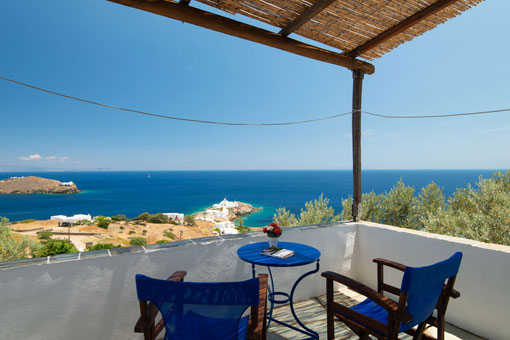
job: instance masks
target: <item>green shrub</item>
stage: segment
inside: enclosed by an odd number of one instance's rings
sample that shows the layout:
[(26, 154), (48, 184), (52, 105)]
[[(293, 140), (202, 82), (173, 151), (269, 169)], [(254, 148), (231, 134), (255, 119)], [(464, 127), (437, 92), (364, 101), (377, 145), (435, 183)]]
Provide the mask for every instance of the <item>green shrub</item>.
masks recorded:
[(5, 261), (26, 258), (30, 254), (32, 254), (36, 252), (41, 245), (28, 239), (24, 237), (18, 240), (11, 235), (11, 231), (8, 225), (9, 220), (6, 218), (0, 218), (0, 261)]
[(130, 239), (130, 244), (134, 246), (140, 246), (145, 245), (147, 244), (147, 240), (145, 238), (141, 237), (134, 237)]
[(157, 244), (161, 244), (168, 243), (168, 241), (166, 240), (160, 240), (155, 243)]
[(37, 221), (34, 219), (26, 219), (19, 222), (20, 223), (31, 223)]
[(193, 215), (185, 215), (184, 218), (184, 222), (189, 225), (194, 226), (196, 224), (195, 219)]
[(108, 227), (111, 222), (111, 221), (108, 217), (102, 216), (96, 216), (95, 219), (97, 226), (104, 229), (108, 229)]
[(131, 230), (127, 233), (130, 235), (137, 233), (136, 232), (132, 230)]
[[(488, 179), (480, 178), (475, 188), (469, 185), (465, 188), (460, 188), (450, 197), (446, 200), (443, 194), (443, 189), (439, 187), (433, 182), (421, 189), (419, 195), (414, 197), (414, 188), (406, 187), (401, 180), (389, 192), (378, 195), (371, 193), (362, 195), (362, 220), (371, 221), (447, 235), (506, 245), (510, 245), (510, 170), (504, 173), (496, 172)], [(343, 208), (342, 217), (345, 221), (351, 219), (352, 197), (342, 201)]]
[(510, 170), (505, 173), (495, 172), (492, 178), (486, 179), (480, 178), (475, 188), (468, 186), (467, 188), (459, 189), (448, 200), (447, 208), (443, 210), (439, 209), (437, 213), (424, 216), (422, 221), (425, 231), (473, 239), (485, 242), (510, 245)]
[(126, 228), (124, 226), (120, 226), (120, 230), (124, 230)]
[(111, 217), (111, 220), (114, 221), (118, 222), (119, 221), (123, 221), (127, 220), (126, 216), (123, 214), (118, 214), (116, 215)]
[(334, 216), (334, 209), (331, 207), (329, 207), (329, 199), (323, 197), (322, 193), (319, 198), (316, 200), (305, 203), (305, 210), (301, 209), (300, 218), (298, 224), (301, 225), (319, 224), (335, 222), (339, 220), (339, 216)]
[(114, 245), (111, 243), (97, 243), (97, 244), (90, 246), (86, 249), (89, 251), (100, 250), (111, 249), (121, 247), (121, 245)]
[(242, 219), (238, 221), (238, 226), (237, 224), (236, 228), (241, 234), (244, 233), (249, 232), (251, 229), (248, 227), (244, 226), (244, 222)]
[[(415, 229), (420, 227), (418, 209), (420, 202), (414, 195), (415, 189), (405, 185), (401, 178), (389, 191), (378, 195), (373, 192), (362, 195), (362, 203), (361, 220), (370, 221), (387, 224), (395, 226), (403, 226)], [(342, 201), (343, 210), (342, 215), (342, 220), (350, 220), (352, 217), (352, 196), (347, 199)], [(422, 191), (422, 198), (427, 199), (432, 192), (432, 187), (429, 187), (426, 191)], [(419, 209), (427, 209), (423, 207)]]
[(77, 248), (75, 247), (73, 243), (68, 240), (55, 239), (51, 239), (43, 244), (41, 248), (37, 250), (36, 255), (38, 257), (52, 256), (54, 255), (66, 253), (74, 253), (78, 252)]
[(168, 230), (164, 231), (163, 235), (168, 238), (174, 240), (176, 239), (176, 237), (171, 230)]
[(147, 230), (142, 230), (143, 233), (147, 233)]
[(54, 235), (53, 232), (49, 231), (48, 231), (43, 231), (39, 233), (38, 238), (42, 240), (48, 240), (52, 238), (50, 237)]
[(135, 221), (148, 221), (150, 217), (150, 214), (147, 212), (145, 212), (141, 214), (134, 218), (132, 219)]
[(161, 223), (161, 224), (170, 222), (167, 216), (161, 213), (159, 213), (157, 214), (150, 215), (148, 222), (153, 223)]
[(169, 223), (169, 220), (167, 216), (161, 213), (153, 214), (149, 214), (148, 212), (144, 212), (132, 220), (141, 221), (143, 221), (151, 223), (157, 223), (161, 224), (165, 223)]
[(273, 222), (282, 227), (293, 227), (298, 225), (298, 222), (296, 217), (294, 214), (290, 213), (290, 211), (285, 208), (278, 208), (275, 213), (273, 217)]

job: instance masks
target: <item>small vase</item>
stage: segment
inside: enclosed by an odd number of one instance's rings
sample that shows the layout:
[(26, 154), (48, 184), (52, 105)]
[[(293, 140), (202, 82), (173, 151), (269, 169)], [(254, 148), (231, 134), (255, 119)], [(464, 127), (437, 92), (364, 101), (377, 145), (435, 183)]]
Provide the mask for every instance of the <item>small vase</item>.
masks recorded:
[(278, 243), (278, 237), (268, 237), (269, 248), (270, 247), (277, 247)]

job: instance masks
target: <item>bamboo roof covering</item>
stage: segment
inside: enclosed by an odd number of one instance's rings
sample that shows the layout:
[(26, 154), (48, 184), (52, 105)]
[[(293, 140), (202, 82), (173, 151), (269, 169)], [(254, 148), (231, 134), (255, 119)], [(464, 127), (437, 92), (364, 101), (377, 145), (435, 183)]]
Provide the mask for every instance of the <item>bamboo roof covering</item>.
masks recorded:
[[(252, 41), (317, 60), (342, 66), (354, 70), (359, 69), (368, 74), (374, 73), (374, 66), (358, 57), (371, 61), (389, 52), (402, 44), (419, 36), (476, 5), (484, 0), (194, 0), (234, 15), (238, 14), (270, 25), (276, 28), (274, 32), (193, 7), (190, 0), (107, 0), (121, 4)], [(329, 50), (287, 37), (291, 34), (295, 34), (334, 48)]]
[[(408, 18), (439, 1), (432, 0), (335, 0), (327, 7), (297, 29), (294, 33), (346, 52), (352, 51)], [(320, 0), (196, 0), (203, 3), (231, 13), (237, 13), (263, 22), (279, 28), (283, 28), (290, 24), (315, 3), (322, 2)], [(400, 45), (417, 37), (478, 4), (484, 0), (461, 0), (453, 2), (434, 14), (416, 23), (409, 28), (359, 55), (364, 58), (370, 60), (380, 57)]]

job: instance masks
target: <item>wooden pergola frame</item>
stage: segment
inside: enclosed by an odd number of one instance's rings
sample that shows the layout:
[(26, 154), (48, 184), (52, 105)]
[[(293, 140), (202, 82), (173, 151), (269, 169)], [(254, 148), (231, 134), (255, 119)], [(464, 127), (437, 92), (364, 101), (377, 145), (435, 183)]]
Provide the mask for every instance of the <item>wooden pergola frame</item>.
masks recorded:
[(191, 0), (181, 0), (177, 2), (169, 0), (107, 0), (112, 2), (135, 8), (177, 20), (279, 49), (312, 59), (351, 69), (353, 76), (352, 121), (353, 187), (353, 197), (352, 216), (354, 221), (359, 221), (362, 214), (361, 203), (362, 190), (361, 181), (361, 127), (362, 87), (364, 75), (375, 73), (374, 65), (356, 58), (386, 42), (417, 24), (460, 0), (439, 0), (390, 27), (367, 41), (351, 50), (340, 53), (314, 46), (288, 37), (288, 35), (294, 32), (332, 5), (337, 0), (319, 0), (302, 12), (291, 22), (284, 27), (277, 33), (272, 32), (219, 15), (189, 6)]

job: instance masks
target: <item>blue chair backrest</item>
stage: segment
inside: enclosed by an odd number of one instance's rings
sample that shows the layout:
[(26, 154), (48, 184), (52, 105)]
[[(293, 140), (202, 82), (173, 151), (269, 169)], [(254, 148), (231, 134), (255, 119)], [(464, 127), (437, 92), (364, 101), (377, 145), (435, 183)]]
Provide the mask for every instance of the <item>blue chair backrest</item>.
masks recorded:
[(136, 277), (137, 294), (139, 300), (153, 302), (161, 312), (166, 328), (165, 340), (190, 340), (194, 339), (227, 340), (235, 340), (246, 339), (246, 334), (248, 323), (249, 315), (243, 315), (249, 306), (259, 305), (259, 278), (238, 282), (207, 283), (187, 282), (179, 282), (155, 279), (139, 274)]
[(424, 321), (432, 314), (436, 306), (445, 282), (449, 278), (456, 275), (459, 269), (462, 257), (462, 252), (457, 252), (448, 259), (429, 266), (421, 267), (406, 267), (403, 278), (401, 287), (401, 291), (408, 293), (408, 297), (406, 311), (412, 315), (413, 319), (407, 326), (411, 327)]

